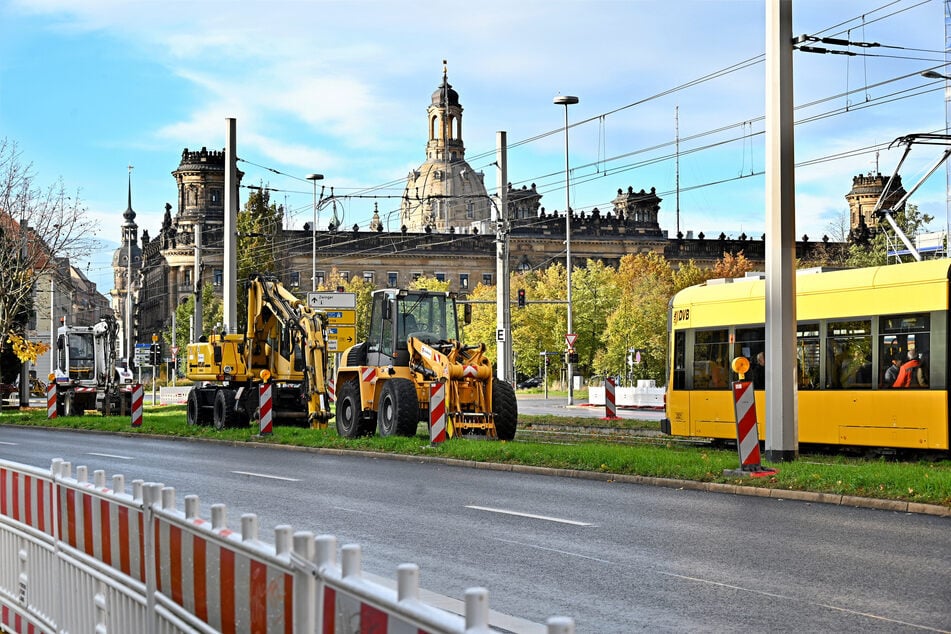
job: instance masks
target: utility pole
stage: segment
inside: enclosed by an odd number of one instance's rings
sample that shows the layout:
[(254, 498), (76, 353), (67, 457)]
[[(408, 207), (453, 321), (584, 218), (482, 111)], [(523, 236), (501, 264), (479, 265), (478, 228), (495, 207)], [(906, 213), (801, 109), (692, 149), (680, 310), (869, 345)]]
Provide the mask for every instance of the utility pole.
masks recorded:
[(225, 153), (225, 201), (224, 226), (224, 261), (223, 318), (225, 327), (229, 333), (235, 332), (237, 327), (236, 306), (236, 288), (237, 266), (236, 260), (237, 238), (237, 227), (238, 189), (236, 159), (236, 118), (226, 118), (227, 130)]
[(496, 269), (497, 285), (497, 344), (498, 348), (497, 377), (501, 380), (512, 383), (515, 379), (512, 352), (509, 259), (509, 218), (507, 200), (507, 144), (505, 131), (498, 131), (497, 136), (497, 182), (499, 203), (496, 214), (497, 239), (496, 237), (497, 255)]
[(203, 216), (199, 216), (198, 220), (194, 226), (195, 255), (193, 276), (195, 301), (194, 312), (193, 342), (197, 342), (202, 335), (202, 296), (201, 273), (202, 243), (202, 234)]

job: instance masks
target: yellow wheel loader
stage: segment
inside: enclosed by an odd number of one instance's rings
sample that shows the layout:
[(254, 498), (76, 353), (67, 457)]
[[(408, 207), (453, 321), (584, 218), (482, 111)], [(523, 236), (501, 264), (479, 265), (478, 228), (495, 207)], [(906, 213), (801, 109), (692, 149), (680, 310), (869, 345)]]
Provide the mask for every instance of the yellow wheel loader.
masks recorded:
[(469, 434), (512, 441), (517, 429), (517, 402), (513, 388), (507, 383), (495, 378), (492, 366), (485, 354), (485, 343), (463, 346), (459, 337), (454, 293), (417, 290), (384, 289), (373, 292), (369, 337), (345, 351), (336, 374), (336, 427), (339, 435), (350, 438), (378, 433), (382, 436), (414, 436), (419, 422), (430, 423), (429, 412), (430, 387), (438, 383), (445, 384), (446, 429), (450, 437)]

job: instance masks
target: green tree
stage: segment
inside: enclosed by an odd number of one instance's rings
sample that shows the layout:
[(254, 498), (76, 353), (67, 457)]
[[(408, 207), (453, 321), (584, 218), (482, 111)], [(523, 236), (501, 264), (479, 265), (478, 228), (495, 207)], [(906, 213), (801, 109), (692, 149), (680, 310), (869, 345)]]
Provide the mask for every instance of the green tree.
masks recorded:
[[(191, 324), (194, 313), (194, 297), (190, 294), (175, 310), (175, 331), (168, 330), (162, 335), (167, 346), (178, 346), (178, 358), (184, 358), (187, 344), (191, 341)], [(212, 284), (204, 284), (202, 290), (202, 333), (208, 334), (214, 331), (215, 327), (223, 321), (223, 302), (215, 296)], [(244, 330), (245, 324), (239, 322), (238, 328)]]
[[(238, 287), (242, 289), (253, 273), (276, 274), (275, 237), (282, 226), (284, 213), (282, 207), (270, 202), (270, 193), (266, 185), (262, 184), (256, 189), (252, 190), (244, 207), (237, 215), (237, 271)], [(237, 302), (237, 318), (239, 325), (247, 322), (247, 304), (239, 298)]]
[[(866, 244), (854, 244), (850, 246), (846, 264), (851, 267), (857, 267), (880, 266), (888, 263), (888, 242), (886, 238), (886, 231), (891, 233), (891, 228), (885, 220), (879, 222), (879, 229)], [(933, 217), (920, 212), (916, 204), (907, 204), (904, 210), (895, 212), (893, 216), (896, 223), (910, 240), (914, 241), (918, 233), (932, 221)], [(896, 239), (894, 246), (899, 250), (904, 249), (904, 245)], [(913, 259), (912, 255), (900, 256), (901, 261), (909, 261)]]
[(578, 370), (580, 374), (589, 375), (598, 371), (594, 362), (597, 353), (605, 348), (607, 342), (605, 338), (608, 320), (618, 307), (621, 293), (617, 283), (617, 271), (600, 261), (588, 260), (585, 267), (574, 270), (572, 277), (573, 313), (573, 327), (578, 337), (575, 348), (579, 356)]

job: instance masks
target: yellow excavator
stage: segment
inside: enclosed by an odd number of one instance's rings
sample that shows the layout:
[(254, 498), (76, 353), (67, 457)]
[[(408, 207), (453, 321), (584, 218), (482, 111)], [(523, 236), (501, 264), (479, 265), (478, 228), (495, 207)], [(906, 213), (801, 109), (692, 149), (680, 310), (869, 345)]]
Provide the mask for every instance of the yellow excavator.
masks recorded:
[(187, 397), (187, 422), (193, 425), (213, 424), (216, 429), (248, 424), (259, 412), (259, 388), (262, 383), (272, 383), (272, 419), (275, 424), (295, 424), (324, 428), (331, 416), (326, 387), (326, 351), (321, 314), (293, 295), (276, 278), (254, 273), (248, 281), (247, 328), (244, 334), (213, 334), (207, 340), (187, 345), (186, 376), (196, 383)]
[(345, 350), (336, 375), (336, 427), (340, 436), (351, 438), (371, 434), (414, 436), (419, 422), (429, 423), (430, 387), (437, 383), (445, 383), (446, 430), (450, 436), (475, 435), (512, 441), (516, 433), (518, 412), (514, 390), (509, 384), (494, 377), (492, 365), (485, 354), (486, 344), (463, 345), (459, 337), (454, 293), (419, 290), (385, 289), (373, 292), (368, 339)]

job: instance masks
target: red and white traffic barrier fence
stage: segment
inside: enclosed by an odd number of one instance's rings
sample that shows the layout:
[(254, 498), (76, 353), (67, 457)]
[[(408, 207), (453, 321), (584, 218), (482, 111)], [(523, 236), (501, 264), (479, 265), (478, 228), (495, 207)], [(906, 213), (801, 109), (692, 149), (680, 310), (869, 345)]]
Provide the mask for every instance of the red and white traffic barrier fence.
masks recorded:
[[(276, 526), (274, 546), (259, 540), (257, 515), (242, 515), (240, 532), (229, 530), (225, 505), (212, 505), (210, 521), (201, 517), (198, 496), (184, 497), (184, 512), (177, 509), (175, 489), (156, 483), (132, 482), (132, 495), (125, 493), (125, 477), (116, 474), (108, 487), (104, 471), (95, 471), (90, 483), (86, 467), (79, 466), (73, 479), (70, 463), (55, 459), (49, 473), (0, 459), (0, 561), (8, 563), (0, 573), (0, 629), (19, 632), (194, 632), (327, 633), (362, 631), (429, 634), (479, 634), (490, 631), (488, 592), (481, 588), (467, 589), (464, 617), (420, 601), (418, 568), (414, 563), (398, 566), (396, 591), (362, 578), (359, 545), (343, 546), (340, 569), (336, 565), (336, 538), (292, 531), (289, 525)], [(548, 634), (574, 634), (573, 621), (556, 616), (548, 621)]]
[(336, 398), (335, 393), (335, 380), (331, 378), (327, 380), (327, 390), (328, 398), (331, 403), (335, 402)]
[(447, 440), (445, 399), (445, 384), (441, 382), (435, 382), (430, 387), (429, 410), (429, 415), (430, 419), (429, 423), (430, 437), (431, 444), (435, 445), (443, 442)]
[(47, 418), (51, 420), (56, 418), (58, 414), (57, 407), (57, 387), (54, 381), (50, 381), (48, 385), (46, 394), (47, 398)]
[(732, 383), (732, 388), (735, 410), (735, 416), (737, 432), (737, 446), (741, 467), (737, 470), (724, 470), (724, 475), (762, 477), (776, 474), (777, 470), (761, 466), (757, 418), (755, 405), (754, 390), (751, 382), (741, 380)]
[(259, 434), (263, 436), (272, 434), (273, 401), (273, 386), (269, 383), (264, 383), (259, 386), (259, 406), (258, 410), (259, 430)]
[(605, 381), (605, 406), (606, 414), (604, 420), (617, 420), (616, 389), (615, 380), (609, 377)]
[(142, 423), (144, 396), (144, 389), (142, 384), (132, 384), (131, 407), (131, 426), (135, 428), (140, 427)]

